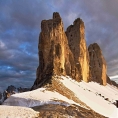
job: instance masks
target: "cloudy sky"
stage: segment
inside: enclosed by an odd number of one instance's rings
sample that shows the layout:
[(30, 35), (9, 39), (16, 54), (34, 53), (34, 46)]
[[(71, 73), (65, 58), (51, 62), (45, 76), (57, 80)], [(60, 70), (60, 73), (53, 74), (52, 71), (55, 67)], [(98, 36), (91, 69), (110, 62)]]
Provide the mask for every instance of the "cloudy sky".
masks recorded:
[(73, 23), (74, 20), (79, 17), (84, 21), (85, 25), (85, 29), (87, 45), (95, 42), (99, 44), (103, 52), (103, 54), (106, 60), (108, 69), (107, 73), (110, 77), (114, 79), (118, 78), (118, 0), (0, 0), (0, 90), (8, 86), (8, 85), (23, 86), (30, 87), (33, 83), (35, 79), (35, 75), (36, 69), (38, 65), (38, 40), (40, 29), (40, 24), (43, 19), (51, 19), (53, 12), (59, 12), (63, 20), (64, 26), (65, 31), (68, 26)]

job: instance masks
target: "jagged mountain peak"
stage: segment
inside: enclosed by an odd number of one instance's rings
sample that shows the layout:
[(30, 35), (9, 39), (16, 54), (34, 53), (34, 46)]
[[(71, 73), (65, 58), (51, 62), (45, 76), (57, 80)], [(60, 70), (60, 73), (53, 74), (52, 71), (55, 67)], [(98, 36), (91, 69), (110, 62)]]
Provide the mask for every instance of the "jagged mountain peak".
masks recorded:
[[(14, 94), (4, 101), (3, 105), (8, 105), (19, 106), (30, 107), (38, 112), (38, 117), (65, 117), (65, 118), (69, 117), (76, 118), (76, 117), (93, 118), (93, 117), (100, 118), (111, 117), (116, 118), (117, 113), (116, 102), (118, 95), (118, 88), (112, 85), (112, 83), (109, 78), (106, 74), (107, 67), (105, 59), (99, 46), (97, 43), (92, 44), (87, 48), (85, 37), (85, 29), (84, 22), (78, 17), (73, 23), (73, 25), (70, 25), (65, 32), (63, 27), (63, 23), (59, 13), (55, 12), (54, 11), (52, 19), (46, 20), (41, 21), (41, 30), (39, 38), (39, 42), (38, 46), (39, 52), (39, 65), (37, 69), (37, 74), (36, 79), (32, 88), (36, 90), (34, 90), (17, 94)], [(5, 108), (10, 109), (5, 106), (0, 108), (3, 112)], [(6, 113), (8, 117), (8, 112)], [(17, 106), (15, 109), (17, 110)]]
[[(73, 25), (70, 25), (65, 32), (63, 27), (63, 23), (59, 13), (54, 11), (52, 19), (48, 20), (43, 20), (41, 23), (41, 30), (39, 38), (39, 46), (38, 44), (39, 50), (39, 65), (37, 69), (37, 76), (33, 86), (32, 89), (38, 88), (39, 87), (50, 81), (53, 75), (67, 75), (79, 82), (79, 81), (83, 80), (86, 82), (93, 80), (104, 85), (106, 85), (107, 81), (106, 72), (107, 71), (105, 58), (104, 60), (100, 47), (97, 43), (95, 43), (90, 45), (88, 49), (87, 48), (85, 37), (85, 28), (84, 23), (81, 18), (77, 18), (73, 23)], [(95, 77), (95, 73), (93, 76), (94, 71), (92, 63), (93, 57), (91, 57), (91, 52), (93, 56), (94, 55), (98, 55), (100, 59), (99, 62), (103, 68), (101, 72), (99, 68), (96, 68), (98, 72), (103, 74), (102, 75), (98, 77), (100, 78)], [(95, 56), (94, 60), (98, 57), (96, 56)], [(94, 68), (97, 65), (95, 64)], [(96, 63), (98, 62), (93, 61)], [(98, 75), (97, 73), (96, 76)]]

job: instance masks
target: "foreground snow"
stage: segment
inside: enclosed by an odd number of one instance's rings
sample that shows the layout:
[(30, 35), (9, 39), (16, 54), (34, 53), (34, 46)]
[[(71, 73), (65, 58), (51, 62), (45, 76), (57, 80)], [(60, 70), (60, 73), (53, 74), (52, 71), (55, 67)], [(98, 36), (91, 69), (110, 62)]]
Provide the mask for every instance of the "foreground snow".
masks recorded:
[(7, 106), (4, 105), (0, 106), (0, 118), (33, 118), (37, 117), (39, 113), (35, 111), (30, 108), (16, 106), (12, 107), (14, 106)]
[[(60, 80), (67, 88), (74, 92), (77, 97), (87, 105), (91, 108), (98, 113), (110, 118), (117, 118), (118, 116), (118, 108), (116, 108), (116, 106), (112, 104), (115, 100), (118, 100), (118, 89), (113, 86), (108, 84), (109, 85), (104, 86), (97, 84), (99, 83), (91, 82), (87, 83), (83, 81), (78, 83), (78, 82), (75, 81), (68, 77), (61, 76), (61, 78), (64, 78)], [(108, 99), (108, 101), (106, 100), (104, 99)], [(70, 87), (71, 85), (71, 89)]]
[[(112, 103), (115, 102), (118, 98), (118, 89), (113, 86), (109, 85), (109, 84), (105, 86), (99, 85), (98, 83), (92, 82), (87, 83), (83, 81), (78, 83), (78, 82), (75, 81), (68, 77), (60, 76), (60, 77), (58, 76), (59, 81), (67, 88), (73, 92), (74, 92), (75, 96), (78, 98), (92, 109), (98, 113), (104, 116), (111, 118), (117, 118), (118, 116), (118, 110), (114, 104)], [(21, 106), (30, 107), (37, 106), (45, 104), (59, 104), (68, 105), (73, 104), (80, 105), (72, 100), (70, 100), (66, 97), (62, 95), (55, 91), (50, 91), (45, 88), (39, 88), (39, 89), (32, 91), (16, 94), (13, 95), (9, 98), (2, 104), (6, 105), (17, 106)], [(62, 79), (59, 79), (60, 78)], [(64, 101), (66, 102), (63, 102)]]
[(45, 89), (47, 88), (39, 88), (39, 89), (27, 92), (15, 94), (13, 95), (9, 98), (2, 104), (6, 105), (15, 106), (20, 106), (31, 107), (47, 104), (61, 104), (65, 105), (74, 104), (80, 105), (74, 102), (75, 101), (70, 100), (64, 96), (55, 91), (49, 91)]

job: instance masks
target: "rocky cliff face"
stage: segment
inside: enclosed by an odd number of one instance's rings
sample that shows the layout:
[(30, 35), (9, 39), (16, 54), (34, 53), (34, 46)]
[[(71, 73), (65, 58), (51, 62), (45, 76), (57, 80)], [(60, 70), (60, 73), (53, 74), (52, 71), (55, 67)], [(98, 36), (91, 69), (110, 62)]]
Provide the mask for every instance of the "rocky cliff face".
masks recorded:
[[(89, 83), (90, 79), (100, 83), (104, 85), (106, 85), (107, 80), (106, 73), (106, 63), (99, 46), (95, 44), (90, 45), (88, 49), (87, 49), (84, 31), (85, 27), (84, 26), (84, 22), (79, 18), (74, 21), (73, 25), (70, 25), (65, 32), (63, 27), (63, 23), (59, 13), (55, 12), (54, 14), (53, 12), (53, 18), (49, 20), (43, 20), (41, 23), (41, 32), (39, 38), (39, 42), (38, 46), (39, 52), (39, 65), (37, 69), (37, 74), (36, 79), (32, 88), (33, 89), (40, 87), (46, 83), (51, 83), (50, 79), (51, 81), (52, 76), (57, 75), (66, 75), (70, 76), (77, 81), (79, 81), (84, 80), (84, 81)], [(89, 61), (89, 57), (90, 55), (90, 59)]]
[(107, 77), (106, 73), (107, 67), (106, 62), (102, 54), (102, 52), (98, 44), (96, 43), (92, 44), (91, 44), (88, 48), (90, 60), (90, 66), (91, 80), (94, 81), (95, 81), (103, 85), (106, 85), (107, 83)]
[(37, 70), (37, 78), (34, 84), (34, 88), (38, 86), (40, 86), (47, 81), (51, 79), (52, 75), (66, 75), (66, 74), (70, 76), (71, 75), (71, 71), (74, 65), (74, 61), (73, 56), (70, 50), (69, 49), (68, 43), (66, 35), (64, 31), (63, 24), (62, 20), (59, 14), (60, 13), (53, 13), (53, 19), (47, 20), (43, 20), (41, 24), (41, 31), (39, 39), (39, 66)]
[(67, 29), (66, 33), (70, 49), (72, 52), (74, 57), (75, 67), (76, 65), (76, 70), (78, 74), (78, 78), (80, 78), (86, 82), (88, 82), (89, 78), (89, 59), (88, 50), (86, 44), (85, 36), (84, 32), (85, 34), (84, 28), (85, 30), (84, 23), (80, 18), (79, 18), (75, 20), (72, 26), (71, 24)]
[[(57, 13), (53, 13), (53, 19), (47, 20), (43, 20), (41, 24), (41, 32), (39, 38), (39, 66), (37, 70), (37, 78), (34, 84), (33, 88), (42, 86), (42, 84), (49, 80), (50, 80), (53, 75), (66, 75), (70, 76), (78, 81), (82, 80), (82, 79), (87, 82), (89, 77), (89, 68), (88, 63), (89, 65), (88, 52), (86, 46), (86, 42), (84, 36), (84, 24), (81, 19), (79, 19), (75, 20), (73, 26), (68, 27), (66, 33), (65, 32), (63, 27), (63, 23), (59, 13), (55, 12)], [(72, 42), (71, 40), (72, 38)]]

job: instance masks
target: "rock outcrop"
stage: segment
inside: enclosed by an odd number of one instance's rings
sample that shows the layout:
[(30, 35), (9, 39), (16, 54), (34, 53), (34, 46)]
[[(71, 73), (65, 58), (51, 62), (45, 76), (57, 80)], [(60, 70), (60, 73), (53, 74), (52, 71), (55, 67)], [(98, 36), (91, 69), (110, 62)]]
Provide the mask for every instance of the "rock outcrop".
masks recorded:
[(117, 86), (113, 84), (114, 80), (113, 83), (111, 79), (110, 81), (110, 79), (107, 74), (107, 83), (111, 85), (113, 85), (117, 87), (118, 87), (118, 86)]
[(30, 88), (20, 88), (22, 87), (16, 88), (15, 86), (11, 85), (7, 87), (7, 89), (2, 92), (0, 92), (0, 105), (8, 98), (12, 95), (18, 93), (20, 93), (30, 91)]
[(69, 45), (70, 48), (73, 54), (76, 68), (79, 78), (83, 78), (81, 79), (84, 80), (86, 82), (88, 82), (89, 78), (89, 57), (88, 50), (86, 44), (85, 36), (85, 32), (84, 29), (85, 31), (84, 22), (79, 18), (78, 18), (74, 21), (73, 25), (70, 25), (67, 29), (66, 33)]
[(0, 93), (0, 106), (2, 104), (3, 100), (3, 95), (1, 91)]
[(39, 117), (36, 118), (106, 118), (106, 117), (101, 115), (97, 113), (92, 110), (86, 109), (80, 106), (74, 105), (66, 106), (59, 104), (61, 105), (55, 104), (46, 104), (48, 105), (43, 105), (34, 107), (31, 109), (35, 109), (34, 110), (39, 112)]
[[(47, 20), (43, 20), (41, 23), (41, 32), (39, 38), (39, 47), (38, 45), (39, 51), (39, 66), (37, 70), (37, 77), (35, 82), (33, 88), (42, 86), (43, 83), (50, 80), (53, 75), (66, 75), (70, 76), (78, 81), (82, 80), (82, 79), (87, 82), (89, 77), (89, 70), (88, 61), (89, 63), (88, 57), (88, 53), (84, 36), (84, 24), (81, 19), (78, 19), (74, 21), (74, 25), (68, 28), (66, 34), (63, 27), (63, 23), (59, 13), (55, 12), (57, 13), (53, 13), (53, 19)], [(71, 38), (74, 40), (71, 43)], [(75, 51), (74, 49), (73, 47), (75, 47)], [(71, 37), (71, 35), (72, 35), (74, 36)], [(76, 37), (75, 39), (73, 38)]]
[(107, 83), (107, 77), (106, 73), (107, 71), (107, 67), (106, 62), (104, 58), (101, 50), (98, 44), (96, 43), (92, 44), (88, 47), (88, 48), (90, 60), (90, 66), (91, 80), (99, 83), (103, 85), (106, 85)]
[[(106, 85), (108, 79), (106, 75), (106, 71), (107, 67), (106, 66), (106, 62), (98, 45), (99, 44), (91, 44), (88, 49), (87, 49), (85, 37), (85, 29), (84, 22), (79, 18), (76, 19), (73, 23), (73, 25), (70, 25), (65, 32), (63, 27), (63, 23), (59, 13), (55, 12), (54, 14), (53, 12), (53, 18), (48, 20), (43, 20), (41, 23), (41, 30), (39, 38), (39, 42), (38, 46), (39, 52), (39, 65), (37, 69), (36, 79), (32, 88), (33, 89), (40, 87), (46, 83), (51, 83), (51, 80), (52, 76), (57, 75), (67, 75), (79, 82), (79, 81), (83, 80), (86, 82), (88, 82), (92, 80), (104, 85)], [(90, 60), (89, 58), (90, 55)]]
[(39, 66), (37, 70), (37, 77), (33, 87), (38, 87), (40, 86), (47, 81), (49, 81), (51, 79), (52, 75), (67, 75), (65, 74), (71, 75), (71, 69), (74, 63), (73, 55), (72, 54), (69, 49), (68, 43), (66, 35), (64, 31), (63, 24), (62, 20), (59, 14), (60, 13), (53, 13), (53, 19), (47, 20), (43, 20), (41, 23), (41, 31), (39, 39)]

